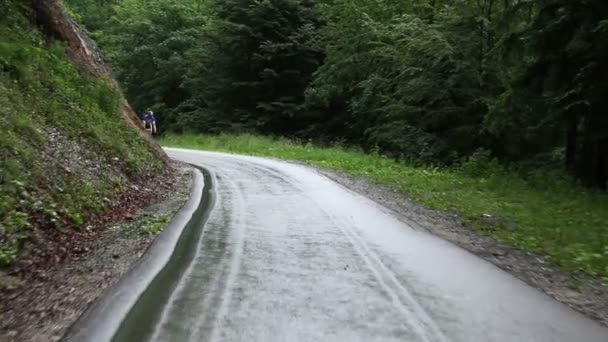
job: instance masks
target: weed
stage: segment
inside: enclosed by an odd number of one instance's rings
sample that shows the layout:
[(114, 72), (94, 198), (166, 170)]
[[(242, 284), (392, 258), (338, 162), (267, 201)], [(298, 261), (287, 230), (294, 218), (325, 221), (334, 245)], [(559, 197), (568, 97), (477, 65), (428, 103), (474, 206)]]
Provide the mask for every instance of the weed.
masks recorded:
[(15, 260), (17, 255), (18, 249), (17, 243), (14, 241), (10, 241), (8, 242), (3, 242), (0, 246), (0, 266), (4, 266), (9, 265)]
[(157, 216), (147, 216), (142, 219), (141, 224), (141, 233), (149, 235), (155, 235), (163, 231), (169, 219), (166, 215), (161, 215)]
[(78, 226), (82, 226), (84, 223), (84, 219), (81, 213), (74, 213), (70, 215), (70, 217), (73, 223)]
[(142, 228), (143, 232), (144, 232), (149, 235), (155, 235), (161, 232), (164, 228), (164, 224), (160, 223), (153, 223), (155, 224), (150, 224), (145, 226)]

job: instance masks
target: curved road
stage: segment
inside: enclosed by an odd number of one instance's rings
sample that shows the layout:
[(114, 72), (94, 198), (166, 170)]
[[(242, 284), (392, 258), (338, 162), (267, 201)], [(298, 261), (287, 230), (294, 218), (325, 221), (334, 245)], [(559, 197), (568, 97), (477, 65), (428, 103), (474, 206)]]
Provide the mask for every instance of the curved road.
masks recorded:
[(565, 341), (608, 342), (608, 330), (475, 256), (423, 231), (416, 230), (395, 218), (385, 209), (371, 201), (340, 186), (306, 167), (273, 160), (216, 153), (169, 149), (170, 157), (204, 167), (210, 171), (215, 190), (215, 202), (203, 230), (193, 261), (173, 291), (151, 336), (154, 341), (436, 341)]

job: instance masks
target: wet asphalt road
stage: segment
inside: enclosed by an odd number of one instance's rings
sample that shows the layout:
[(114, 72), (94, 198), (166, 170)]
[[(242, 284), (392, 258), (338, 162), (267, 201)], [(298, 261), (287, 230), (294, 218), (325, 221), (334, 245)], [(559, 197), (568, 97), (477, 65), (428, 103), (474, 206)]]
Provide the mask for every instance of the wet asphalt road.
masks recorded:
[(271, 160), (214, 153), (169, 149), (170, 157), (207, 168), (214, 182), (216, 200), (203, 231), (194, 260), (172, 294), (152, 337), (156, 341), (531, 341), (608, 341), (608, 330), (530, 287), (490, 264), (425, 232), (413, 229), (370, 200), (349, 191), (306, 167)]

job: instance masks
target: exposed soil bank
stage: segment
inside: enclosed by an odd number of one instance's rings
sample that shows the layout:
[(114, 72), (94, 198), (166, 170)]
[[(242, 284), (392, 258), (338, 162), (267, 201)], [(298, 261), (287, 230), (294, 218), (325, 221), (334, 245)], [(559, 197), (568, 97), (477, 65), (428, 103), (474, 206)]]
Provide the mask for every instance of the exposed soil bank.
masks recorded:
[(166, 224), (170, 217), (176, 213), (189, 197), (192, 179), (191, 168), (184, 164), (173, 163), (174, 172), (165, 174), (152, 180), (143, 188), (136, 189), (140, 196), (128, 196), (129, 205), (121, 206), (129, 208), (118, 217), (127, 220), (120, 223), (108, 217), (104, 228), (94, 231), (78, 240), (70, 241), (66, 259), (45, 268), (44, 263), (34, 264), (32, 270), (21, 274), (22, 282), (12, 290), (5, 290), (1, 293), (0, 304), (0, 341), (55, 341), (60, 340), (70, 325), (74, 323), (93, 301), (130, 269), (131, 265), (140, 258), (154, 239), (154, 232)]
[(542, 256), (526, 252), (477, 233), (464, 227), (457, 216), (449, 213), (430, 210), (422, 207), (388, 187), (375, 184), (361, 177), (356, 177), (346, 173), (322, 168), (314, 167), (322, 174), (351, 190), (371, 199), (394, 212), (396, 216), (415, 228), (425, 229), (434, 234), (457, 245), (474, 254), (490, 262), (559, 301), (599, 321), (604, 325), (608, 326), (608, 286), (603, 285), (601, 280), (567, 272), (553, 265)]

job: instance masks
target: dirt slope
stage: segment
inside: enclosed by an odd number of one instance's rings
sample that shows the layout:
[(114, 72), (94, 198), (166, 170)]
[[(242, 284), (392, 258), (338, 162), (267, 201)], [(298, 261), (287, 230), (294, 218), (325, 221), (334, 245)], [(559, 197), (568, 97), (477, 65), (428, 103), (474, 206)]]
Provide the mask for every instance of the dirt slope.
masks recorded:
[[(61, 41), (66, 43), (68, 55), (75, 64), (84, 72), (95, 78), (102, 78), (106, 79), (114, 86), (118, 89), (118, 85), (114, 79), (110, 69), (105, 63), (102, 55), (94, 41), (90, 39), (74, 20), (71, 19), (61, 5), (58, 0), (49, 0), (41, 1), (35, 0), (30, 2), (34, 16), (34, 20), (39, 26), (47, 38)], [(147, 143), (150, 150), (154, 152), (156, 156), (166, 161), (166, 155), (152, 139), (144, 131), (140, 129), (140, 121), (125, 98), (121, 95), (122, 112), (125, 122), (137, 130)]]
[(26, 274), (50, 267), (66, 258), (73, 241), (84, 235), (91, 238), (91, 230), (101, 222), (113, 222), (125, 213), (124, 207), (133, 210), (146, 204), (143, 189), (158, 175), (171, 173), (165, 153), (140, 126), (139, 121), (124, 97), (96, 45), (65, 12), (57, 0), (33, 1), (7, 0), (0, 3), (0, 123), (0, 290), (16, 287)]

